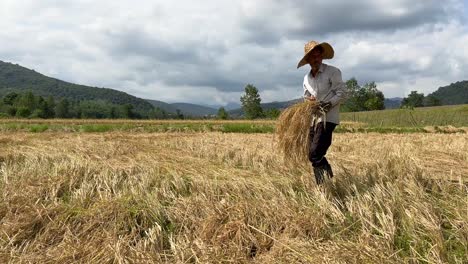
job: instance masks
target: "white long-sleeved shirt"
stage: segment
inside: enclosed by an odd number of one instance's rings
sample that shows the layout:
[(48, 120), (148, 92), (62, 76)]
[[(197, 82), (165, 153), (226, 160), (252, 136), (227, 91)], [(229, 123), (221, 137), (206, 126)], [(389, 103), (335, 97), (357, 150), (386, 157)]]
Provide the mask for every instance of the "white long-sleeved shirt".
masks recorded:
[(326, 122), (331, 122), (337, 124), (340, 122), (339, 113), (340, 104), (347, 99), (347, 85), (342, 81), (341, 71), (337, 68), (333, 66), (322, 63), (315, 77), (313, 77), (311, 72), (305, 75), (303, 84), (304, 90), (304, 96), (314, 96), (317, 101), (331, 102), (332, 106), (326, 115)]

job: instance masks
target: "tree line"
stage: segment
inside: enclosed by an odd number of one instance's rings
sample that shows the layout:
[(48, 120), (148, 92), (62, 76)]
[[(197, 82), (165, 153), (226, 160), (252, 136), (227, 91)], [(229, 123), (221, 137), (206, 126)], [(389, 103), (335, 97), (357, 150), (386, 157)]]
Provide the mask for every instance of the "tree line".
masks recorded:
[[(340, 110), (343, 112), (354, 112), (363, 111), (380, 110), (385, 109), (385, 98), (382, 92), (378, 90), (375, 82), (370, 82), (360, 86), (354, 77), (346, 82), (348, 90), (348, 100), (342, 105)], [(279, 109), (271, 108), (273, 109), (264, 110), (261, 106), (261, 99), (257, 88), (253, 84), (248, 84), (245, 88), (243, 94), (240, 99), (245, 118), (249, 119), (264, 118), (277, 118), (281, 113)]]
[(70, 100), (66, 98), (56, 98), (49, 96), (45, 98), (41, 96), (34, 95), (31, 90), (26, 92), (11, 92), (3, 96), (0, 101), (0, 117), (38, 118), (78, 118), (101, 119), (140, 119), (144, 118), (159, 119), (184, 119), (184, 115), (179, 111), (176, 113), (169, 113), (164, 110), (157, 107), (145, 112), (135, 110), (133, 104), (115, 104), (102, 100)]
[(424, 94), (423, 93), (419, 93), (416, 91), (411, 91), (409, 95), (402, 100), (401, 105), (400, 107), (405, 108), (423, 107), (436, 106), (440, 106), (442, 101), (433, 95), (424, 96)]
[[(375, 82), (368, 82), (363, 85), (359, 85), (355, 77), (346, 81), (346, 85), (348, 90), (348, 98), (340, 107), (340, 112), (354, 112), (380, 110), (385, 110), (385, 98), (383, 93), (377, 89), (377, 86)], [(280, 114), (280, 109), (270, 109), (266, 110), (261, 107), (261, 99), (257, 88), (251, 84), (249, 84), (244, 88), (244, 93), (240, 99), (245, 119), (268, 118), (277, 118)], [(417, 91), (412, 91), (407, 97), (403, 98), (400, 104), (400, 108), (411, 108), (418, 107), (437, 106), (441, 105), (441, 100), (433, 94), (426, 96), (422, 93), (418, 93)], [(455, 83), (460, 86), (465, 85), (464, 83)], [(218, 117), (221, 117), (220, 113), (218, 113)], [(224, 117), (224, 111), (222, 116)]]
[[(183, 119), (190, 118), (177, 109), (176, 113), (171, 113), (157, 107), (147, 111), (136, 110), (132, 104), (116, 104), (103, 100), (70, 100), (66, 98), (56, 98), (52, 96), (44, 97), (33, 94), (31, 90), (26, 92), (10, 92), (3, 96), (0, 101), (0, 117), (39, 118), (78, 118), (101, 119)], [(381, 110), (385, 109), (385, 98), (382, 92), (378, 90), (375, 82), (365, 83), (362, 87), (354, 77), (346, 82), (349, 94), (347, 100), (341, 106), (340, 112), (353, 112), (377, 110)], [(280, 115), (281, 109), (275, 108), (263, 109), (261, 105), (261, 98), (258, 90), (253, 84), (247, 84), (244, 90), (244, 94), (240, 98), (245, 119), (251, 119), (264, 118), (275, 119)], [(413, 91), (407, 97), (402, 100), (400, 107), (407, 108), (426, 106), (434, 106), (441, 105), (440, 99), (432, 95), (424, 96), (424, 94)], [(222, 107), (218, 111), (216, 118), (221, 119), (230, 119), (229, 112)]]

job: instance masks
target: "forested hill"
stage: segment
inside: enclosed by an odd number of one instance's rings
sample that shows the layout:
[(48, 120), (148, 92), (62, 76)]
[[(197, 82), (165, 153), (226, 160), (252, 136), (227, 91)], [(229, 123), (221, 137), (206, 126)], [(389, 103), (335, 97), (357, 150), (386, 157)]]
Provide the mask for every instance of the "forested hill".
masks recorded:
[(123, 92), (107, 88), (101, 88), (75, 84), (63, 81), (43, 75), (33, 70), (28, 69), (19, 65), (0, 61), (0, 97), (10, 92), (22, 92), (30, 90), (36, 95), (39, 95), (44, 97), (51, 96), (59, 98), (66, 98), (73, 101), (86, 100), (101, 100), (115, 104), (123, 105), (124, 104), (129, 104), (133, 105), (136, 111), (147, 112), (153, 109), (153, 106), (147, 101), (128, 94)]
[(466, 80), (450, 84), (450, 85), (438, 88), (439, 89), (427, 96), (433, 96), (440, 100), (441, 104), (444, 105), (467, 104), (468, 104), (468, 81)]
[(171, 105), (186, 115), (199, 116), (203, 116), (216, 115), (218, 110), (210, 107), (195, 104), (185, 103), (172, 103)]
[(159, 109), (163, 110), (168, 113), (176, 113), (177, 109), (177, 108), (168, 103), (161, 101), (157, 100), (145, 99), (147, 101), (152, 104), (155, 108), (159, 108)]

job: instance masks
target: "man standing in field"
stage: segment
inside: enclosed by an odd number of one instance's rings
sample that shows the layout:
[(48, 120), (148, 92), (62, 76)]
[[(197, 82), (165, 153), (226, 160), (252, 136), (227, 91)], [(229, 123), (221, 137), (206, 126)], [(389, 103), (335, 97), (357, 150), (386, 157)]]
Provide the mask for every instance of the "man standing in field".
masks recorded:
[(325, 122), (319, 122), (311, 127), (309, 135), (310, 141), (309, 159), (312, 164), (315, 178), (318, 185), (323, 183), (325, 176), (332, 179), (333, 175), (331, 166), (325, 156), (328, 149), (332, 142), (332, 132), (339, 123), (339, 111), (340, 105), (346, 98), (347, 85), (342, 80), (341, 72), (338, 68), (322, 63), (322, 59), (332, 59), (334, 55), (334, 51), (331, 45), (325, 42), (321, 43), (314, 41), (309, 41), (304, 48), (305, 54), (298, 64), (297, 69), (307, 64), (311, 65), (311, 70), (305, 75), (303, 84), (304, 92), (304, 99), (312, 101), (318, 101), (323, 110), (326, 111)]

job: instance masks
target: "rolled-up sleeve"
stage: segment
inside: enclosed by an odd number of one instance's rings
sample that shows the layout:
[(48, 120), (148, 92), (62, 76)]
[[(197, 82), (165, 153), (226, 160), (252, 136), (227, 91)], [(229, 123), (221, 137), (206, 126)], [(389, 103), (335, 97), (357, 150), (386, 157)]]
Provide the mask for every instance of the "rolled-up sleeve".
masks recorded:
[(334, 106), (345, 101), (347, 99), (348, 95), (347, 87), (345, 83), (343, 82), (341, 72), (338, 68), (333, 73), (330, 78), (331, 84), (331, 89), (333, 92), (333, 96), (329, 99), (330, 103)]

